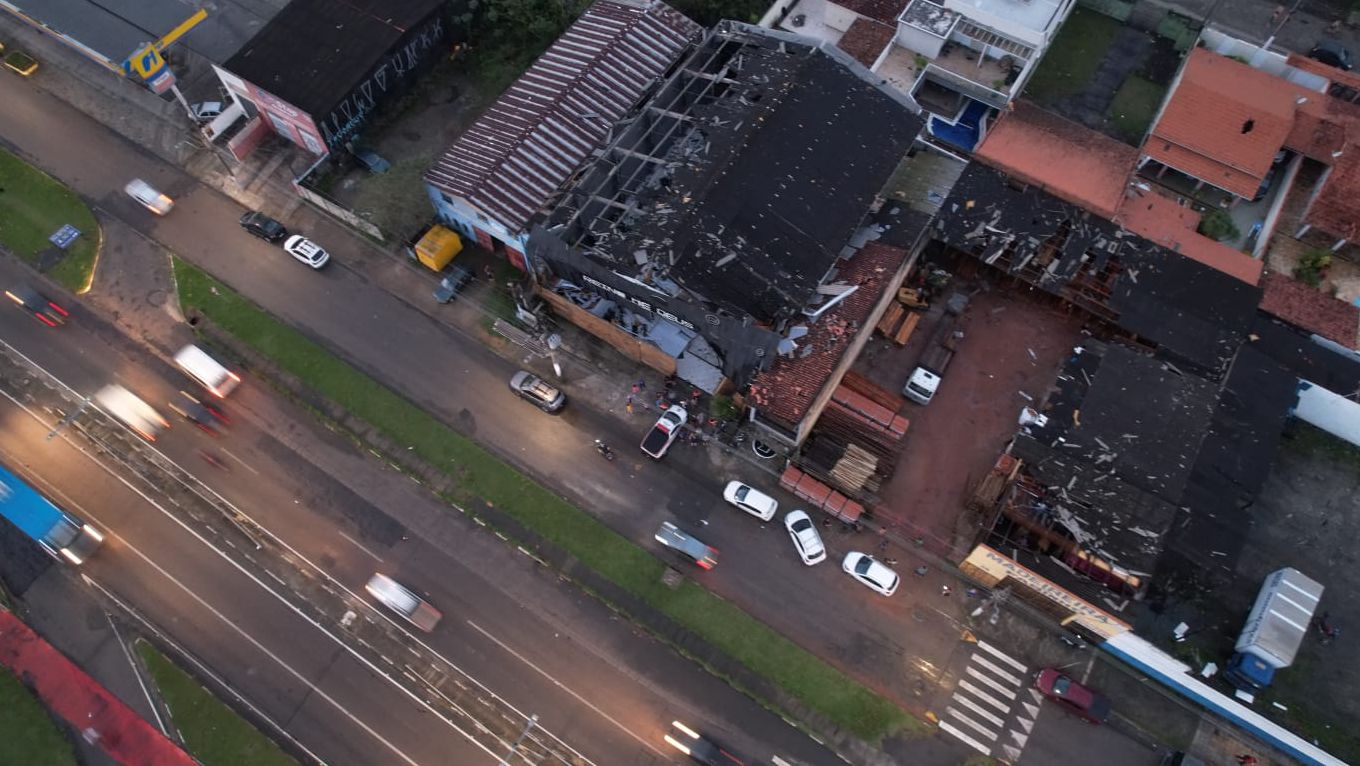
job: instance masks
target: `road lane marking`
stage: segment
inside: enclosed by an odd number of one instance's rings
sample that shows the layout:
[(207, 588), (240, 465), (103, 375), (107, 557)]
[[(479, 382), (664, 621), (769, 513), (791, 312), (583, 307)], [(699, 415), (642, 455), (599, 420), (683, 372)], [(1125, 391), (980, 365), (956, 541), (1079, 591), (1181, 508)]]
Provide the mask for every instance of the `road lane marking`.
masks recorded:
[[(119, 475), (63, 435), (63, 442), (84, 455), (111, 477), (122, 484), (236, 569), (371, 670), (414, 701), (442, 720), (462, 736), (492, 757), (499, 756), (426, 702), (421, 697), (394, 680), (379, 668), (276, 592), (239, 563), (226, 555), (204, 537), (123, 477)], [(378, 741), (413, 766), (420, 766), (371, 728), (278, 658), (256, 640), (199, 597), (115, 531), (107, 524), (99, 522), (110, 534), (152, 567), (229, 625), (265, 654), (292, 673), (318, 695), (325, 699)], [(79, 509), (83, 518), (99, 521), (93, 514), (58, 490), (52, 488), (48, 491), (60, 497), (65, 505)], [(42, 420), (33, 411), (4, 392), (0, 393), (42, 425)], [(508, 748), (510, 744), (489, 733)]]
[(965, 679), (961, 679), (958, 684), (958, 688), (965, 690), (976, 696), (985, 702), (997, 708), (1003, 713), (1008, 712), (1010, 708), (1009, 704), (993, 697), (986, 691), (974, 685)]
[(552, 682), (556, 686), (564, 691), (641, 744), (658, 756), (665, 757), (667, 753), (658, 749), (650, 742), (637, 734), (548, 673), (531, 661), (474, 622), (467, 620), (468, 624), (491, 641), (524, 664)]
[(146, 698), (155, 719), (157, 727), (167, 737), (171, 736), (169, 731), (165, 725), (155, 700), (152, 696), (144, 681), (142, 671), (139, 665), (135, 662), (129, 649), (118, 630), (111, 614), (105, 610), (105, 616), (130, 668), (137, 680), (140, 688)]
[(1004, 719), (992, 713), (976, 703), (964, 697), (955, 695), (953, 701), (967, 708), (976, 714), (986, 719), (999, 728), (1004, 725)]
[[(311, 692), (329, 703), (377, 741), (411, 766), (419, 766), (418, 762), (407, 755), (395, 745), (365, 723), (298, 671), (290, 666), (246, 631), (236, 624), (120, 535), (113, 533), (114, 537), (128, 550), (132, 552), (162, 576), (179, 588), (202, 607), (228, 626), (263, 654), (268, 657), (307, 687)], [(495, 753), (469, 737), (470, 741), (495, 758)]]
[(996, 676), (1014, 685), (1022, 685), (1024, 680), (1020, 678), (991, 662), (984, 657), (975, 655), (972, 659), (973, 663), (991, 670)]
[(990, 687), (995, 691), (1008, 699), (1013, 701), (1016, 697), (1016, 693), (1006, 688), (996, 681), (986, 676), (975, 668), (971, 666), (966, 669), (967, 674), (972, 676), (982, 683)]
[(381, 563), (385, 563), (383, 558), (372, 551), (342, 531), (337, 530), (337, 534), (352, 544), (360, 550), (375, 559)]
[(241, 458), (225, 448), (221, 448), (221, 451), (234, 459), (244, 467), (259, 476), (261, 472), (254, 468)]
[[(309, 567), (327, 581), (365, 607), (368, 611), (367, 618), (372, 622), (373, 615), (405, 636), (407, 640), (418, 645), (476, 687), (527, 721), (529, 716), (492, 691), (475, 677), (431, 647), (390, 616), (380, 611), (302, 553), (193, 475), (152, 444), (143, 442), (139, 446), (168, 465), (174, 466), (195, 481), (196, 487), (178, 476), (170, 475), (188, 490), (210, 504), (226, 506), (239, 518), (247, 520), (250, 525)], [(471, 741), (468, 734), (414, 693), (383, 672), (376, 666), (361, 656), (350, 646), (311, 619), (297, 607), (270, 588), (180, 519), (173, 515), (63, 433), (62, 441), (85, 456), (104, 471), (144, 499), (163, 514), (192, 535), (302, 618), (312, 624), (361, 662)], [(0, 343), (27, 361), (32, 368), (42, 371), (49, 379), (75, 396), (80, 396), (77, 392), (54, 375), (0, 339)], [(545, 734), (586, 763), (592, 763), (587, 758), (540, 724), (536, 730)], [(47, 425), (36, 413), (4, 392), (0, 393), (42, 425)], [(477, 722), (470, 713), (455, 705), (455, 710)], [(107, 449), (107, 445), (91, 434), (86, 436)], [(258, 564), (248, 552), (242, 552), (243, 556), (253, 564)], [(130, 468), (111, 451), (114, 459), (126, 468)], [(456, 678), (451, 678), (461, 688), (468, 688)], [(486, 526), (484, 521), (473, 516), (475, 523)], [(216, 502), (207, 498), (204, 491), (216, 497)], [(452, 503), (454, 508), (466, 514), (466, 510)], [(87, 513), (85, 517), (93, 519), (93, 515)], [(216, 534), (216, 530), (208, 528), (209, 532)], [(239, 525), (235, 520), (228, 518), (233, 523)]]
[(1011, 657), (997, 648), (984, 641), (979, 641), (977, 646), (1010, 665), (1022, 673), (1026, 672), (1028, 668), (1025, 664)]
[(939, 725), (939, 728), (951, 734), (958, 739), (984, 755), (990, 755), (991, 747), (979, 742), (966, 733), (946, 721), (942, 721)]
[(989, 740), (995, 742), (998, 736), (997, 732), (984, 726), (960, 711), (951, 706), (946, 709), (946, 715), (967, 725)]

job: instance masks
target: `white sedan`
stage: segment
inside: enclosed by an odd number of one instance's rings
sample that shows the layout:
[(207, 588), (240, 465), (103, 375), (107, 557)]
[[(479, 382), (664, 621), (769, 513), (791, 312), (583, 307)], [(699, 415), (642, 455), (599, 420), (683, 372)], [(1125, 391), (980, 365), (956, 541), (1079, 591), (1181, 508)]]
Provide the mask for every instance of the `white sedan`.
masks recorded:
[(292, 235), (285, 241), (284, 248), (287, 252), (298, 260), (314, 269), (320, 269), (329, 261), (329, 254), (317, 244), (300, 235)]
[(868, 587), (885, 596), (892, 596), (901, 581), (899, 575), (887, 566), (867, 554), (860, 552), (849, 552), (843, 561), (843, 570), (860, 582)]
[(723, 494), (726, 501), (763, 521), (770, 521), (777, 512), (778, 504), (775, 499), (744, 483), (737, 481), (731, 481), (726, 486)]
[(825, 560), (827, 554), (824, 545), (816, 528), (806, 512), (799, 510), (795, 510), (786, 514), (784, 521), (787, 530), (800, 557), (805, 564), (811, 566)]

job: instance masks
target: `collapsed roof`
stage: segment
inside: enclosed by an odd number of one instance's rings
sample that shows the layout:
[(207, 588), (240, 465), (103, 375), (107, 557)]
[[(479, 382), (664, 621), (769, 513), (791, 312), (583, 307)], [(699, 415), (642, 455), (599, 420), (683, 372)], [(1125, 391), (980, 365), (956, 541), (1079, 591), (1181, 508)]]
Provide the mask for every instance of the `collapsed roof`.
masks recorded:
[(545, 227), (580, 256), (647, 287), (771, 327), (798, 317), (829, 274), (922, 125), (913, 101), (881, 83), (842, 51), (797, 36), (726, 21), (713, 30), (564, 197)]
[(1177, 359), (1215, 374), (1224, 371), (1252, 321), (1261, 293), (1259, 288), (1159, 245), (1040, 190), (1008, 181), (1002, 173), (979, 163), (972, 163), (960, 177), (935, 224), (937, 239), (1058, 296), (1154, 344)]

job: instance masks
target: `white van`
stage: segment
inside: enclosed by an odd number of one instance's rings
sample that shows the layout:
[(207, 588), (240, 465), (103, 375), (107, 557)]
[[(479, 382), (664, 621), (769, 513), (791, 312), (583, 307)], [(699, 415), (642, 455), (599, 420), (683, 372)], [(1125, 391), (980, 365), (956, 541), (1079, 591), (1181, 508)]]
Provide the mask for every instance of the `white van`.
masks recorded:
[(240, 382), (240, 377), (218, 362), (197, 346), (188, 344), (175, 355), (174, 360), (181, 370), (208, 391), (219, 398), (225, 398)]
[(171, 424), (157, 411), (143, 400), (120, 385), (113, 384), (105, 387), (95, 394), (94, 401), (109, 414), (149, 441), (154, 441), (158, 433)]

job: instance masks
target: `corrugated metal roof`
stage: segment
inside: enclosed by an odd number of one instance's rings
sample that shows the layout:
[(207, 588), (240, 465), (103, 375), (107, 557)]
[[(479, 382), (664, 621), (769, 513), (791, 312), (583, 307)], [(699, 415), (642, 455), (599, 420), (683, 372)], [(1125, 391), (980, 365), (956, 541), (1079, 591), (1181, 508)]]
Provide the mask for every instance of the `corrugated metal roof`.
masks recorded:
[(607, 136), (612, 125), (623, 118), (649, 87), (703, 31), (701, 27), (661, 2), (639, 3), (598, 0), (435, 162), (425, 176), (428, 182), (445, 193), (464, 198), (510, 230), (519, 232)]

